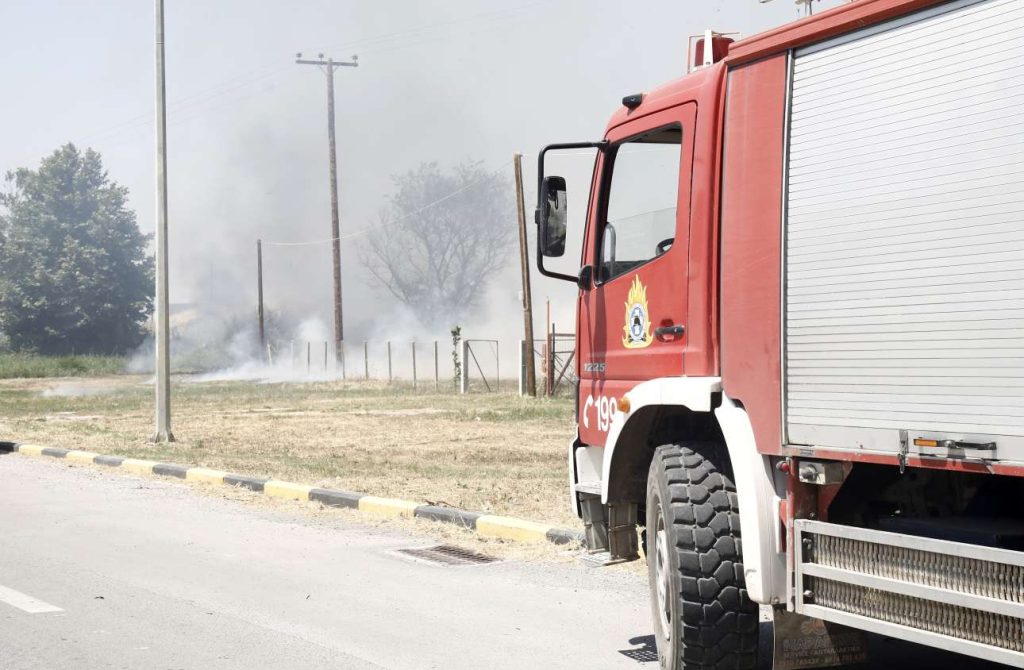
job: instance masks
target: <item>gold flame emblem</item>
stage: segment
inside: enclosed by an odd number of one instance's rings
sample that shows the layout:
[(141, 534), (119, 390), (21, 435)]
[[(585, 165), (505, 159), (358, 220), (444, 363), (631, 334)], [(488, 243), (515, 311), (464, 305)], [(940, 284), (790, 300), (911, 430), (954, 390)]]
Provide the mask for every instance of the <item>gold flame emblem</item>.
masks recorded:
[(637, 274), (632, 282), (625, 306), (625, 313), (626, 321), (624, 327), (623, 345), (627, 348), (643, 348), (649, 346), (653, 340), (648, 308), (646, 287), (642, 284)]

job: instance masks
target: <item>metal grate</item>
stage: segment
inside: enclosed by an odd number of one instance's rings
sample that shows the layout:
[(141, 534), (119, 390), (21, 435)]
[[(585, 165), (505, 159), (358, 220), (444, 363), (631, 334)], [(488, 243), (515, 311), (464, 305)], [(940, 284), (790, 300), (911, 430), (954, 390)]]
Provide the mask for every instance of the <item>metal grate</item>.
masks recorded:
[(935, 587), (957, 592), (978, 595), (1013, 602), (1024, 602), (1024, 567), (989, 561), (827, 535), (817, 535), (807, 557), (816, 564)]
[(654, 635), (629, 639), (630, 645), (642, 645), (632, 649), (619, 650), (619, 653), (629, 659), (641, 663), (657, 663), (659, 659), (657, 651), (656, 643)]
[(808, 616), (881, 634), (1024, 668), (1024, 552), (809, 520), (797, 520), (795, 545), (797, 556), (793, 609)]
[(398, 549), (397, 553), (419, 560), (442, 566), (458, 566), (487, 564), (498, 562), (498, 558), (487, 555), (471, 550), (451, 545), (439, 545), (430, 547)]
[(960, 607), (846, 583), (808, 577), (806, 582), (813, 590), (815, 604), (887, 622), (911, 627), (943, 635), (1019, 652), (1024, 652), (1024, 630), (1020, 619), (964, 607)]

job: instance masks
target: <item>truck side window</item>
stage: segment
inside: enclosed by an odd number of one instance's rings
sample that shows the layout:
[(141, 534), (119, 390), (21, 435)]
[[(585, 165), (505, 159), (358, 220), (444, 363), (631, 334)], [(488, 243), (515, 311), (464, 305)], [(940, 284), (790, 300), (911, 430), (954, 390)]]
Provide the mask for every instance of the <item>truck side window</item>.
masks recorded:
[(604, 282), (626, 273), (668, 251), (674, 241), (676, 222), (682, 130), (679, 126), (671, 126), (625, 141), (616, 147), (613, 159), (611, 178), (605, 206), (606, 220), (602, 234), (597, 276), (599, 282)]

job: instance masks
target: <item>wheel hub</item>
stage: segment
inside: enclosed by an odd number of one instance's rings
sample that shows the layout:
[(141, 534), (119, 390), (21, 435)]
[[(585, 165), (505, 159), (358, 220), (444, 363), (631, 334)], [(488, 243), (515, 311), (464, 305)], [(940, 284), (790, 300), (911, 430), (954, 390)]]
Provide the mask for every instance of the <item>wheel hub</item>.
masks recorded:
[(663, 519), (659, 514), (657, 531), (655, 535), (655, 552), (654, 556), (655, 582), (658, 615), (658, 622), (661, 629), (662, 637), (667, 643), (672, 637), (671, 594), (671, 566), (669, 560), (669, 542)]

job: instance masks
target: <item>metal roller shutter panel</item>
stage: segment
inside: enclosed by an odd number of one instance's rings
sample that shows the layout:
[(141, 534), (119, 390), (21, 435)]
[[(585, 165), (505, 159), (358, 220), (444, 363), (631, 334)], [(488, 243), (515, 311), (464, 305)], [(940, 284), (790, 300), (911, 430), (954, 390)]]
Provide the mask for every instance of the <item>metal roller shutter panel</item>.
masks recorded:
[(900, 430), (955, 439), (991, 438), (997, 441), (999, 459), (1024, 461), (1024, 78), (1024, 0), (955, 2), (796, 52), (793, 59), (785, 237), (785, 417), (788, 443), (898, 451)]

